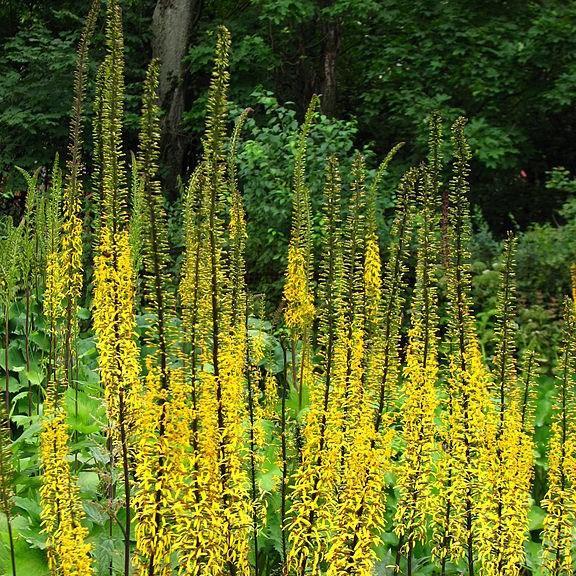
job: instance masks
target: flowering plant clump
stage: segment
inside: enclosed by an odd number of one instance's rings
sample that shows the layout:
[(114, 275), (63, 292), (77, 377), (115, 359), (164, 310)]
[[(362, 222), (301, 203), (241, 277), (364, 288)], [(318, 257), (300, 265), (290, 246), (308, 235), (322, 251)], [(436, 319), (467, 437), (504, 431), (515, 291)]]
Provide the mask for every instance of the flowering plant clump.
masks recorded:
[[(496, 576), (573, 575), (576, 513), (576, 431), (574, 427), (576, 328), (574, 299), (566, 300), (548, 452), (546, 492), (535, 495), (534, 406), (537, 356), (517, 343), (518, 301), (515, 277), (515, 239), (510, 236), (504, 244), (492, 342), (486, 343), (478, 332), (473, 299), (469, 195), (471, 155), (464, 118), (457, 118), (450, 130), (450, 161), (445, 161), (441, 115), (431, 114), (428, 158), (400, 177), (386, 246), (379, 235), (380, 201), (386, 171), (402, 144), (395, 145), (375, 172), (361, 153), (354, 154), (348, 174), (337, 156), (325, 158), (322, 213), (312, 213), (307, 165), (311, 130), (319, 113), (320, 97), (313, 96), (294, 148), (292, 221), (282, 302), (269, 320), (264, 296), (250, 293), (245, 257), (247, 222), (237, 164), (248, 108), (229, 131), (230, 33), (218, 28), (201, 155), (182, 197), (183, 246), (172, 247), (160, 175), (159, 61), (150, 62), (143, 88), (139, 146), (128, 167), (124, 139), (124, 67), (122, 14), (118, 0), (107, 0), (105, 56), (96, 78), (90, 200), (85, 197), (82, 145), (88, 53), (101, 1), (95, 0), (80, 42), (68, 158), (62, 171), (56, 160), (49, 187), (37, 187), (37, 175), (25, 174), (30, 189), (22, 223), (7, 226), (0, 241), (0, 290), (5, 316), (5, 403), (0, 418), (0, 508), (7, 525), (10, 560), (5, 569), (18, 574), (18, 548), (36, 545), (51, 576), (114, 574), (146, 576), (368, 576), (387, 573)], [(47, 341), (40, 387), (15, 394), (11, 377), (10, 311), (22, 298), (27, 311), (35, 297)], [(29, 476), (37, 479), (41, 540), (34, 540), (17, 509), (27, 510), (13, 451), (31, 443), (38, 447)], [(89, 433), (78, 426), (84, 402), (93, 402)], [(98, 374), (89, 384), (82, 380), (90, 354)], [(24, 373), (31, 382), (36, 373), (27, 353)], [(27, 415), (17, 414), (20, 399), (26, 397)], [(543, 516), (536, 528), (533, 510)], [(31, 343), (27, 316), (26, 347)]]

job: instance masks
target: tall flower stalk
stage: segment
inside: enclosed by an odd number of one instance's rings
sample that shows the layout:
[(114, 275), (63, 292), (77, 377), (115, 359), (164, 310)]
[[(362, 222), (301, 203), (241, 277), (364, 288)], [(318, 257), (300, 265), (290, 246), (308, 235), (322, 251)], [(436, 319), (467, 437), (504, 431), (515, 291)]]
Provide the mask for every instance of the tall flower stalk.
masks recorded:
[(576, 439), (574, 425), (574, 390), (576, 330), (573, 302), (567, 299), (564, 306), (564, 316), (563, 339), (560, 355), (559, 369), (557, 381), (557, 392), (549, 445), (548, 490), (541, 504), (547, 514), (544, 520), (542, 539), (542, 563), (545, 573), (555, 576), (567, 576), (574, 573), (574, 565), (572, 553), (574, 524), (576, 520), (576, 493), (574, 481), (574, 472), (576, 468)]
[[(244, 438), (243, 424), (246, 418), (245, 377), (247, 353), (243, 251), (244, 233), (243, 210), (238, 192), (227, 176), (226, 152), (227, 95), (229, 76), (228, 68), (230, 37), (226, 28), (219, 28), (216, 53), (208, 101), (207, 130), (203, 142), (203, 159), (191, 182), (186, 205), (186, 252), (185, 275), (180, 287), (185, 323), (191, 330), (186, 340), (188, 373), (192, 389), (192, 405), (191, 437), (195, 453), (186, 467), (193, 476), (184, 486), (183, 500), (192, 504), (190, 510), (180, 509), (181, 519), (175, 528), (178, 534), (177, 546), (191, 573), (217, 572), (240, 575), (249, 571), (249, 537), (251, 525), (250, 502), (243, 450)], [(228, 229), (225, 224), (226, 208), (229, 208), (230, 219)], [(197, 526), (196, 533), (190, 533), (186, 526)], [(225, 204), (230, 196), (233, 201), (230, 207)]]
[(443, 423), (440, 435), (443, 447), (436, 470), (437, 491), (440, 496), (435, 515), (435, 530), (436, 546), (433, 553), (441, 562), (441, 573), (445, 575), (447, 559), (457, 561), (465, 556), (468, 576), (475, 574), (475, 544), (478, 534), (475, 520), (479, 489), (478, 477), (479, 453), (486, 441), (486, 414), (489, 408), (489, 375), (483, 363), (471, 308), (471, 276), (469, 247), (470, 231), (468, 198), (470, 150), (464, 134), (465, 119), (459, 118), (452, 127), (452, 141), (454, 157), (453, 175), (449, 184), (448, 201), (448, 267), (447, 271), (448, 295), (448, 374), (445, 393)]
[(516, 239), (510, 237), (505, 241), (498, 303), (497, 340), (494, 363), (494, 396), (496, 400), (495, 410), (487, 426), (487, 441), (480, 453), (480, 481), (481, 496), (478, 508), (479, 535), (478, 550), (482, 574), (499, 575), (519, 575), (525, 560), (524, 545), (530, 500), (530, 491), (532, 476), (532, 443), (526, 433), (530, 426), (523, 426), (523, 399), (527, 393), (518, 383), (514, 329), (516, 318), (515, 261)]
[[(125, 166), (122, 151), (123, 87), (123, 50), (122, 25), (120, 8), (115, 0), (111, 0), (108, 5), (106, 36), (107, 54), (103, 67), (102, 88), (102, 143), (101, 187), (102, 193), (100, 212), (101, 218), (94, 267), (94, 312), (93, 319), (99, 353), (100, 376), (109, 425), (108, 431), (111, 467), (120, 462), (124, 495), (125, 521), (123, 527), (124, 549), (124, 573), (128, 576), (130, 567), (131, 512), (130, 457), (130, 435), (133, 426), (131, 404), (131, 396), (138, 387), (140, 370), (139, 350), (134, 338), (135, 325), (134, 300), (134, 275), (128, 229), (127, 189), (124, 172)], [(114, 488), (113, 484), (109, 489), (112, 498)]]
[(351, 421), (349, 425), (350, 449), (341, 450), (342, 480), (340, 484), (333, 526), (333, 535), (327, 555), (330, 576), (349, 574), (367, 576), (373, 572), (375, 560), (374, 544), (382, 527), (385, 505), (384, 497), (385, 471), (389, 470), (393, 432), (388, 411), (399, 374), (398, 350), (404, 290), (404, 278), (412, 225), (412, 212), (416, 179), (414, 171), (407, 174), (399, 184), (397, 212), (391, 231), (392, 242), (382, 279), (380, 276), (379, 250), (374, 242), (376, 185), (397, 147), (385, 160), (368, 195), (366, 211), (366, 235), (361, 242), (362, 298), (363, 306), (357, 320), (364, 319), (364, 327), (355, 329), (345, 341), (344, 380), (347, 392)]
[(12, 576), (17, 576), (13, 528), (14, 508), (14, 486), (15, 474), (14, 457), (11, 440), (10, 421), (8, 415), (0, 404), (0, 509), (6, 519), (6, 524), (8, 536)]
[(397, 478), (400, 497), (395, 516), (395, 524), (398, 535), (403, 543), (402, 547), (407, 559), (407, 575), (412, 576), (412, 560), (414, 544), (425, 540), (430, 518), (436, 501), (433, 492), (432, 477), (436, 447), (436, 427), (435, 420), (438, 403), (436, 385), (439, 374), (438, 359), (438, 325), (437, 296), (438, 244), (436, 234), (439, 220), (437, 213), (438, 200), (435, 196), (433, 177), (427, 168), (423, 168), (419, 181), (419, 191), (418, 250), (415, 288), (412, 302), (411, 323), (404, 373), (402, 416), (402, 434), (404, 446)]
[[(340, 458), (342, 419), (339, 411), (342, 407), (344, 383), (346, 376), (346, 350), (343, 346), (345, 336), (344, 315), (344, 277), (340, 222), (340, 175), (336, 158), (330, 158), (327, 164), (325, 176), (323, 225), (323, 256), (320, 263), (321, 285), (318, 338), (321, 357), (321, 377), (309, 382), (310, 390), (310, 408), (306, 415), (302, 435), (301, 463), (294, 476), (293, 501), (289, 531), (290, 548), (287, 559), (288, 570), (303, 576), (308, 568), (313, 574), (317, 571), (325, 553), (330, 525), (330, 514), (334, 505)], [(305, 269), (299, 271), (302, 286), (305, 290)]]

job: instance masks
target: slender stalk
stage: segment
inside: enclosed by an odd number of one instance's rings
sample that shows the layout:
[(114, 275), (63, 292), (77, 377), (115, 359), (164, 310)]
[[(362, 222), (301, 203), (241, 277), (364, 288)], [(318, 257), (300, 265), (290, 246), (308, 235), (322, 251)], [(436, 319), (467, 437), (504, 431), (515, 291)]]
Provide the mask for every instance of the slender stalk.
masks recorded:
[(10, 427), (8, 414), (6, 414), (2, 423), (2, 441), (3, 445), (0, 448), (2, 452), (0, 455), (0, 491), (2, 499), (2, 510), (6, 516), (12, 571), (12, 576), (16, 576), (16, 566), (11, 514), (12, 502), (13, 470), (9, 460), (5, 458), (7, 453), (5, 449), (9, 444)]
[(9, 385), (10, 381), (9, 366), (9, 349), (8, 351), (9, 343), (9, 305), (5, 303), (5, 332), (4, 336), (5, 358), (5, 401), (6, 411), (9, 416), (10, 412), (10, 402)]
[[(246, 364), (247, 368), (246, 372), (248, 393), (248, 403), (250, 426), (250, 472), (252, 505), (252, 523), (254, 556), (254, 566), (255, 576), (259, 576), (258, 555), (258, 521), (257, 498), (256, 473), (255, 451), (256, 447), (254, 429), (255, 423), (253, 385), (251, 375), (251, 369), (249, 361), (249, 346), (246, 347), (247, 362)], [(248, 313), (247, 311), (246, 324), (246, 328), (248, 328)], [(248, 311), (248, 305), (245, 310)]]
[(402, 534), (399, 538), (398, 544), (396, 549), (395, 562), (395, 572), (393, 573), (399, 574), (400, 572), (401, 551), (403, 546), (404, 540), (404, 538)]
[[(108, 445), (109, 457), (109, 483), (108, 488), (109, 510), (109, 537), (112, 542), (113, 536), (113, 527), (115, 516), (113, 512), (114, 506), (114, 468), (113, 445), (112, 438), (110, 434), (107, 441)], [(111, 556), (109, 564), (109, 575), (113, 576), (113, 561)]]
[(28, 416), (32, 416), (32, 392), (31, 383), (29, 378), (30, 368), (30, 290), (27, 286), (25, 293), (25, 358), (28, 381)]
[(281, 496), (281, 532), (282, 550), (283, 574), (286, 568), (286, 562), (287, 552), (285, 524), (286, 520), (286, 503), (287, 481), (288, 475), (286, 427), (286, 400), (288, 384), (287, 379), (287, 352), (283, 340), (281, 344), (283, 355), (284, 364), (283, 373), (283, 386), (281, 398), (281, 441), (282, 463)]
[(7, 525), (9, 540), (10, 556), (11, 560), (12, 572), (12, 576), (17, 576), (16, 567), (15, 555), (13, 535), (12, 525), (11, 521), (9, 517), (7, 517)]
[(119, 421), (122, 456), (122, 461), (124, 488), (125, 512), (124, 537), (124, 576), (129, 576), (130, 572), (130, 549), (131, 505), (131, 495), (129, 469), (128, 446), (125, 419), (125, 407), (124, 390), (121, 389), (119, 393)]

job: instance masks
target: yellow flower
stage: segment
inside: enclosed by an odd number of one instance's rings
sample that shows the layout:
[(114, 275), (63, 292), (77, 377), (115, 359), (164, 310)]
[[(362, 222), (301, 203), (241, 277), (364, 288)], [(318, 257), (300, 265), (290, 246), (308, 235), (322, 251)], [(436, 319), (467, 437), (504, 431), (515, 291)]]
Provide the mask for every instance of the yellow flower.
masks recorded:
[(402, 435), (405, 445), (397, 477), (397, 485), (400, 491), (400, 498), (395, 516), (396, 532), (403, 539), (409, 554), (415, 542), (424, 540), (429, 518), (434, 509), (435, 501), (432, 482), (433, 460), (436, 448), (435, 433), (436, 435), (435, 414), (438, 403), (435, 386), (437, 378), (438, 366), (434, 344), (425, 353), (425, 343), (423, 339), (421, 319), (410, 330), (410, 341), (404, 371), (404, 381), (402, 415)]
[(478, 523), (478, 556), (481, 562), (481, 573), (488, 576), (518, 576), (525, 562), (524, 543), (527, 536), (528, 514), (530, 506), (530, 491), (532, 476), (532, 441), (523, 427), (521, 405), (521, 392), (518, 388), (515, 337), (515, 323), (516, 307), (514, 258), (515, 242), (511, 237), (505, 245), (498, 302), (498, 310), (496, 330), (497, 340), (494, 365), (494, 385), (495, 410), (488, 415), (486, 422), (486, 441), (480, 446), (479, 457), (478, 479), (480, 492), (477, 505)]
[(329, 550), (326, 556), (328, 564), (327, 576), (371, 576), (374, 572), (374, 566), (376, 559), (375, 546), (379, 541), (379, 532), (383, 526), (385, 509), (384, 490), (386, 473), (389, 469), (393, 432), (388, 430), (382, 434), (376, 434), (370, 410), (366, 410), (352, 435), (350, 444), (353, 448), (348, 454), (344, 471), (344, 480), (333, 527)]
[(94, 326), (99, 354), (100, 378), (103, 388), (107, 414), (116, 448), (120, 454), (130, 430), (132, 417), (129, 408), (131, 392), (138, 386), (140, 369), (139, 360), (139, 351), (135, 338), (134, 293), (134, 277), (128, 236), (128, 232), (119, 232), (115, 235), (106, 227), (102, 227), (98, 253), (95, 258), (94, 321)]
[(380, 251), (376, 235), (375, 234), (367, 239), (365, 251), (364, 278), (364, 282), (367, 306), (366, 317), (377, 316), (381, 297), (381, 283), (382, 285)]
[(167, 519), (162, 513), (168, 507), (165, 469), (166, 461), (165, 446), (158, 441), (159, 430), (167, 404), (159, 401), (164, 398), (166, 393), (161, 386), (161, 371), (149, 362), (145, 383), (133, 397), (133, 408), (135, 416), (135, 426), (136, 448), (135, 452), (136, 466), (135, 474), (138, 481), (134, 501), (136, 516), (136, 544), (134, 558), (135, 574), (145, 576), (152, 566), (155, 575), (164, 576), (171, 574), (170, 557), (171, 549), (170, 532), (166, 525)]
[(544, 519), (543, 526), (543, 569), (552, 576), (568, 576), (574, 573), (572, 552), (574, 525), (576, 521), (576, 500), (573, 480), (575, 446), (573, 440), (563, 441), (562, 423), (556, 420), (551, 427), (551, 437), (548, 450), (549, 457), (548, 480), (548, 490), (541, 504), (547, 514)]
[(544, 571), (552, 576), (566, 576), (574, 574), (574, 565), (572, 553), (574, 538), (574, 526), (576, 519), (576, 485), (574, 480), (576, 471), (576, 437), (574, 429), (574, 388), (576, 325), (573, 302), (566, 300), (564, 307), (564, 330), (558, 384), (558, 389), (548, 451), (549, 462), (548, 473), (548, 490), (541, 504), (547, 514), (544, 520), (542, 538), (542, 563)]
[(285, 320), (288, 327), (301, 333), (309, 326), (313, 319), (315, 311), (313, 302), (313, 298), (308, 287), (308, 281), (306, 269), (306, 261), (304, 251), (296, 245), (290, 244), (288, 255), (288, 267), (286, 283), (284, 289), (284, 296), (287, 303), (287, 307), (285, 313)]
[(64, 576), (89, 576), (94, 573), (90, 555), (91, 547), (87, 542), (88, 531), (81, 523), (84, 517), (78, 486), (72, 476), (68, 462), (68, 436), (64, 411), (45, 404), (45, 413), (40, 440), (40, 457), (42, 472), (42, 484), (40, 490), (42, 527), (47, 536), (47, 553), (49, 567), (52, 573)]
[(429, 521), (436, 504), (432, 481), (433, 465), (436, 449), (436, 430), (435, 417), (438, 404), (436, 385), (438, 375), (437, 326), (438, 322), (436, 277), (437, 255), (436, 229), (437, 221), (435, 206), (434, 189), (428, 172), (423, 170), (420, 189), (421, 203), (415, 290), (412, 304), (411, 325), (408, 336), (409, 340), (404, 370), (402, 417), (402, 436), (405, 444), (398, 470), (397, 483), (400, 495), (395, 517), (396, 531), (399, 536), (410, 568), (414, 544), (425, 539)]

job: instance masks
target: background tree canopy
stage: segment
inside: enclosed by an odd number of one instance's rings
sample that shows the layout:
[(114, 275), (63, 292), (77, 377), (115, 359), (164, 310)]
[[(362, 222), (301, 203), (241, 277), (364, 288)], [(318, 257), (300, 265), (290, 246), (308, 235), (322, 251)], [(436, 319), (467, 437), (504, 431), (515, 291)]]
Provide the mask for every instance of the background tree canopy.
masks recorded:
[[(187, 174), (197, 159), (216, 25), (223, 23), (232, 31), (233, 49), (231, 98), (238, 108), (254, 107), (243, 152), (246, 167), (250, 165), (252, 188), (246, 191), (249, 215), (259, 234), (252, 233), (254, 273), (259, 274), (257, 250), (274, 269), (283, 269), (282, 252), (265, 252), (288, 233), (289, 175), (281, 161), (292, 144), (285, 131), (291, 126), (293, 133), (312, 94), (321, 93), (325, 119), (315, 137), (337, 154), (355, 146), (382, 155), (399, 141), (407, 142), (399, 157), (399, 170), (422, 155), (426, 142), (425, 118), (433, 109), (442, 111), (448, 123), (462, 113), (469, 117), (468, 135), (474, 152), (473, 199), (496, 236), (517, 225), (522, 229), (557, 218), (562, 223), (571, 211), (557, 212), (570, 196), (574, 159), (573, 131), (575, 122), (576, 74), (576, 3), (559, 0), (487, 0), (480, 2), (421, 0), (409, 4), (400, 0), (197, 0), (124, 0), (123, 5), (126, 37), (128, 142), (135, 149), (136, 115), (145, 65), (154, 52), (164, 57), (161, 85), (164, 112), (163, 175), (175, 202), (178, 197), (178, 177)], [(54, 150), (64, 151), (72, 90), (74, 49), (87, 7), (81, 0), (6, 0), (0, 4), (0, 187), (3, 212), (19, 207), (16, 199), (24, 185), (14, 167), (34, 168), (51, 164)], [(557, 166), (564, 167), (563, 179), (548, 173)]]

